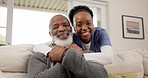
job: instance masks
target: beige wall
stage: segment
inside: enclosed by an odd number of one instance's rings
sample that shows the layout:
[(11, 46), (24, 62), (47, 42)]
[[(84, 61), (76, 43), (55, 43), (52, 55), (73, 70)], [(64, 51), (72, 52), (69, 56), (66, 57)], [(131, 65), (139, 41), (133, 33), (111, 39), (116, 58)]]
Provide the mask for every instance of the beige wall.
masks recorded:
[[(148, 4), (148, 0), (103, 0), (108, 2), (108, 18), (109, 26), (108, 24), (110, 38), (111, 38), (112, 45), (115, 52), (121, 52), (135, 49), (136, 48), (144, 48), (148, 49), (148, 34), (147, 36), (148, 30), (148, 8), (147, 10)], [(130, 15), (134, 16), (143, 17), (144, 21), (144, 28), (145, 38), (144, 40), (132, 39), (124, 39), (122, 36), (122, 21), (121, 16), (124, 15)]]

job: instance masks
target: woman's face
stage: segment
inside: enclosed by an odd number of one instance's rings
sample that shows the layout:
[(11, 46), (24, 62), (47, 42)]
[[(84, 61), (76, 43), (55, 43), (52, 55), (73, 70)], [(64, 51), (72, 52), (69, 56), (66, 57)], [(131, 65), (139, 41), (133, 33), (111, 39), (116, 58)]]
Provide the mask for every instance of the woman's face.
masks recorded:
[(74, 17), (74, 25), (77, 33), (82, 41), (82, 42), (87, 43), (89, 43), (91, 39), (92, 33), (94, 28), (93, 23), (93, 19), (89, 13), (84, 11), (79, 11), (81, 12), (76, 13)]

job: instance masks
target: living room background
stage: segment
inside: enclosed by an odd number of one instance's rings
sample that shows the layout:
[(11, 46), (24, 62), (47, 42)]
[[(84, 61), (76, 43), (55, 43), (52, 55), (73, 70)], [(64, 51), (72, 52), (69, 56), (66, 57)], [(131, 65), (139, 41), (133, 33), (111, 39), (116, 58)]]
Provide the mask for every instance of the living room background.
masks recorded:
[[(83, 0), (66, 0), (68, 1), (86, 1), (87, 3), (91, 3), (91, 1), (96, 1), (105, 3), (107, 15), (106, 16), (105, 18), (106, 18), (106, 27), (110, 37), (114, 51), (116, 52), (120, 52), (127, 51), (137, 48), (148, 48), (147, 45), (148, 47), (148, 34), (147, 36), (148, 30), (148, 22), (147, 24), (148, 18), (148, 9), (145, 7), (148, 7), (147, 2), (148, 4), (148, 0), (98, 0), (100, 1), (96, 0), (87, 0), (89, 1)], [(135, 16), (142, 17), (144, 22), (144, 27), (145, 39), (141, 40), (135, 39), (127, 39), (123, 38), (122, 27), (122, 20), (121, 16), (123, 15), (130, 15)], [(103, 14), (105, 13), (101, 13), (101, 15), (102, 16), (105, 16), (105, 15), (102, 15)], [(1, 0), (0, 0), (0, 2), (3, 1)], [(68, 4), (71, 5), (73, 4)], [(103, 5), (105, 4), (100, 4)], [(71, 8), (70, 6), (69, 9)], [(44, 1), (46, 0), (42, 0)], [(55, 0), (57, 1), (59, 0)], [(86, 2), (82, 2), (84, 3)], [(1, 7), (1, 3), (0, 4)], [(1, 28), (0, 30), (1, 32)]]

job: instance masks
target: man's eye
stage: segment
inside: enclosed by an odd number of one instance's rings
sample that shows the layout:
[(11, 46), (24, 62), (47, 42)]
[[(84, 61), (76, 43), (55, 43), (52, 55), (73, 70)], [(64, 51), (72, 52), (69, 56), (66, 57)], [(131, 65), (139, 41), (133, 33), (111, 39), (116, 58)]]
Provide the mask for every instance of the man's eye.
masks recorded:
[(63, 26), (71, 26), (68, 24), (63, 24)]
[(56, 29), (60, 26), (56, 25), (55, 25), (51, 28), (54, 29)]

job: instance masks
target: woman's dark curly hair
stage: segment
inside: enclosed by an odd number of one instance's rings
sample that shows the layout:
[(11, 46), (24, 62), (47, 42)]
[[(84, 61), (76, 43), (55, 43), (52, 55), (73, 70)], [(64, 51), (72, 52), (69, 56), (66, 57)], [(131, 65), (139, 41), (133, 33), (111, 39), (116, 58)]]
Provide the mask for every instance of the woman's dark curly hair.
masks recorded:
[(85, 11), (89, 13), (93, 19), (93, 14), (92, 10), (88, 7), (84, 5), (80, 5), (73, 7), (70, 11), (68, 17), (69, 15), (69, 19), (73, 27), (74, 27), (73, 22), (73, 18), (75, 14), (81, 11)]

